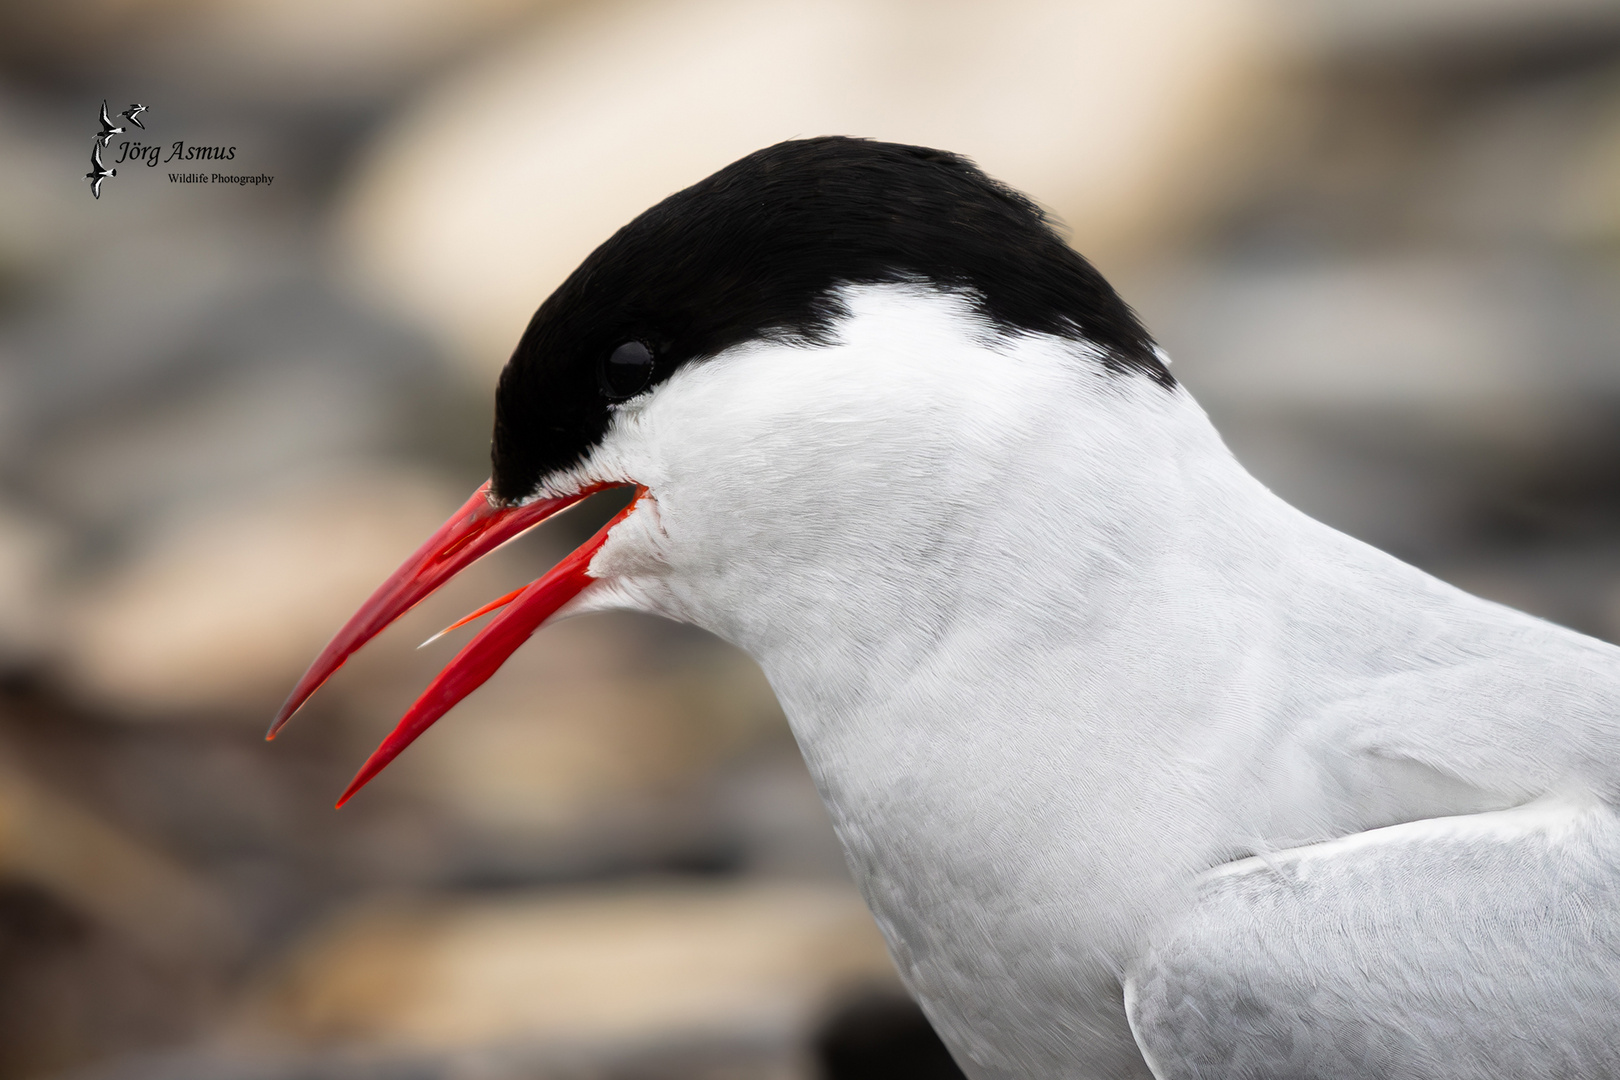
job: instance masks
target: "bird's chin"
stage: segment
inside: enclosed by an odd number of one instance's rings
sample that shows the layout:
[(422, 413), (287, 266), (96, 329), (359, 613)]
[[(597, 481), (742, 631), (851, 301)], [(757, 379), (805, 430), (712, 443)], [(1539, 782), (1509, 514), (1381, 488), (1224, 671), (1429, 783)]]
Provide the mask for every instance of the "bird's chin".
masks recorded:
[(535, 498), (515, 506), (493, 502), (487, 482), (372, 594), (328, 644), (295, 687), (270, 726), (267, 738), (274, 738), (284, 724), (351, 655), (409, 610), (479, 558), (538, 524), (595, 493), (613, 487), (635, 486), (637, 494), (623, 510), (541, 578), (487, 605), (449, 627), (447, 632), (491, 611), (500, 611), (445, 667), (366, 762), (337, 802), (340, 807), (440, 717), (489, 678), (526, 639), (566, 606), (569, 613), (601, 607), (636, 606), (612, 589), (600, 597), (580, 595), (597, 580), (588, 569), (615, 526), (636, 511), (648, 493), (641, 485), (595, 483), (563, 496)]

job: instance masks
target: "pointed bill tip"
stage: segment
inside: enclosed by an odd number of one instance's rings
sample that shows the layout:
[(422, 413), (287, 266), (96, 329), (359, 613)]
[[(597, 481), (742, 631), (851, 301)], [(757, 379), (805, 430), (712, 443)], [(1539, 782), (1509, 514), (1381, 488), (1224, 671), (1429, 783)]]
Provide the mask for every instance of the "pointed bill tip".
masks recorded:
[(304, 692), (302, 680), (299, 684), (284, 702), (277, 712), (267, 729), (265, 736), (265, 741), (273, 741), (294, 714), (299, 710), (310, 695)]
[(375, 769), (371, 768), (371, 763), (369, 759), (366, 766), (354, 777), (334, 804), (334, 810), (340, 810), (382, 769), (383, 765), (378, 765)]
[(486, 681), (547, 620), (595, 580), (589, 573), (589, 564), (605, 542), (611, 530), (634, 510), (645, 488), (638, 488), (636, 498), (588, 540), (541, 578), (477, 611), (448, 630), (500, 606), (505, 609), (478, 633), (437, 676), (368, 759), (337, 801), (339, 809), (433, 724)]
[(516, 602), (475, 636), (432, 682), (363, 765), (335, 804), (340, 808), (457, 703), (484, 683), (541, 624), (592, 581), (585, 569), (605, 536), (606, 526), (593, 541), (580, 548), (542, 578), (523, 588)]
[(267, 736), (270, 740), (318, 689), (357, 650), (468, 565), (553, 514), (586, 498), (602, 486), (594, 486), (568, 496), (538, 499), (515, 507), (491, 503), (487, 482), (372, 594), (333, 638), (301, 678), (268, 729)]

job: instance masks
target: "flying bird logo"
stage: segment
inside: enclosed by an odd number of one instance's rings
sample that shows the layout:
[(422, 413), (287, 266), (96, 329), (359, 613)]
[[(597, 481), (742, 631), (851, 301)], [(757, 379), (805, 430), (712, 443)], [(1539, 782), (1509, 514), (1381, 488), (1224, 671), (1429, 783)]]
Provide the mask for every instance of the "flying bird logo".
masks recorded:
[(101, 160), (100, 155), (101, 146), (93, 143), (92, 150), (92, 170), (84, 175), (91, 180), (92, 194), (99, 201), (100, 187), (105, 179), (111, 176), (116, 176), (116, 169), (108, 169)]
[(109, 144), (112, 135), (122, 133), (126, 130), (121, 126), (115, 126), (109, 117), (107, 105), (105, 99), (101, 107), (99, 121), (102, 130), (93, 137), (99, 141), (99, 145), (104, 148)]
[[(116, 169), (108, 169), (100, 158), (100, 151), (108, 146), (113, 135), (124, 133), (126, 128), (116, 124), (109, 114), (108, 102), (105, 98), (101, 105), (98, 119), (100, 130), (92, 134), (92, 170), (84, 175), (91, 181), (92, 195), (99, 201), (102, 182), (107, 178), (118, 175)], [(133, 103), (119, 114), (118, 118), (145, 130), (140, 114), (149, 110), (144, 104)], [(127, 142), (120, 145), (127, 151), (129, 146)]]

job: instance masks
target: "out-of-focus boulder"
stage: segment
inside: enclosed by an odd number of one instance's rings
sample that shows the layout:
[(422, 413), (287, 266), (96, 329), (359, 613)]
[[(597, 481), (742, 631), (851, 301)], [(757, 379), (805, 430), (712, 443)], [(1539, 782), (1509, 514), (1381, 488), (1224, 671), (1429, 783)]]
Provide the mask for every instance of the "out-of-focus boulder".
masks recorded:
[(967, 154), (991, 173), (1049, 205), (1073, 228), (1077, 246), (1106, 265), (1183, 224), (1220, 189), (1228, 159), (1242, 144), (1269, 74), (1271, 5), (1265, 0), (1024, 0), (996, 6), (899, 0), (694, 0), (683, 4), (623, 3), (581, 6), (448, 80), (379, 139), (348, 195), (344, 232), (349, 260), (392, 307), (438, 333), (485, 381), (504, 361), (534, 308), (589, 251), (644, 208), (748, 152), (789, 137), (846, 134), (933, 145)]
[(1573, 242), (1586, 245), (1606, 245), (1612, 252), (1620, 242), (1620, 93), (1611, 95), (1608, 105), (1577, 161), (1557, 218), (1557, 224), (1565, 237)]
[(551, 0), (463, 0), (454, 4), (425, 0), (379, 5), (371, 0), (127, 0), (71, 0), (51, 3), (36, 1), (11, 4), (3, 23), (10, 47), (0, 48), (0, 55), (36, 67), (73, 70), (95, 64), (119, 73), (131, 54), (169, 79), (209, 87), (214, 97), (331, 104), (388, 93), (461, 49), (542, 8)]
[(21, 666), (36, 660), (43, 652), (52, 635), (53, 611), (48, 599), (50, 580), (63, 545), (63, 538), (44, 522), (0, 503), (0, 670)]
[(27, 881), (67, 900), (119, 934), (152, 957), (167, 959), (184, 956), (217, 962), (240, 947), (240, 930), (222, 899), (208, 885), (30, 777), (4, 746), (0, 746), (0, 879)]
[(572, 862), (591, 854), (613, 861), (613, 848), (677, 847), (708, 826), (704, 794), (720, 766), (749, 746), (787, 733), (770, 688), (751, 660), (717, 642), (681, 648), (678, 663), (660, 643), (658, 629), (628, 617), (599, 616), (568, 621), (544, 630), (487, 685), (455, 710), (417, 752), (399, 763), (401, 782), (434, 799), (457, 821), (541, 855)]
[[(0, 139), (9, 150), (0, 159), (0, 198), (5, 205), (28, 210), (0, 215), (0, 306), (37, 289), (38, 278), (50, 275), (64, 260), (65, 252), (91, 240), (95, 224), (78, 205), (85, 192), (62, 182), (64, 164), (85, 158), (84, 139), (56, 129), (51, 117), (29, 108), (32, 103), (8, 86), (0, 86)], [(0, 448), (4, 445), (4, 415), (10, 402), (0, 392)], [(0, 369), (8, 366), (16, 360), (0, 358)]]
[(296, 948), (247, 1007), (239, 1032), (243, 1040), (435, 1050), (483, 1046), (596, 1047), (733, 1036), (801, 1040), (835, 997), (859, 988), (892, 988), (897, 980), (879, 933), (857, 894), (848, 886), (768, 884), (655, 884), (562, 892), (496, 899), (379, 904), (348, 911)]
[(324, 370), (300, 357), (282, 364), (220, 373), (219, 378), (171, 381), (173, 392), (128, 408), (71, 417), (35, 450), (36, 468), (30, 480), (81, 523), (124, 532), (162, 527), (164, 519), (207, 511), (208, 505), (231, 501), (230, 492), (251, 492), (278, 485), (282, 477), (329, 470), (336, 461), (373, 452), (389, 438), (397, 387), (336, 366)]
[(102, 580), (85, 586), (71, 605), (62, 644), (62, 674), (72, 692), (122, 715), (156, 719), (213, 715), (266, 717), (330, 636), (377, 586), (461, 501), (436, 479), (405, 470), (357, 469), (197, 507), (155, 531), (141, 551)]
[(1207, 402), (1277, 410), (1421, 409), (1494, 421), (1481, 404), (1555, 400), (1590, 391), (1620, 392), (1620, 366), (1594, 372), (1581, 363), (1585, 344), (1554, 332), (1555, 321), (1572, 298), (1560, 296), (1545, 266), (1397, 256), (1350, 259), (1305, 258), (1241, 267), (1189, 264), (1144, 296), (1157, 333), (1177, 360), (1176, 372)]
[(436, 64), (535, 11), (550, 6), (551, 0), (469, 0), (455, 3), (421, 0), (379, 6), (370, 0), (297, 0), (279, 3), (274, 0), (193, 0), (185, 18), (170, 19), (169, 31), (153, 41), (157, 54), (199, 80), (228, 87), (232, 96), (249, 92), (258, 97), (302, 103), (368, 98), (397, 89)]
[(1380, 54), (1442, 61), (1459, 58), (1459, 54), (1531, 54), (1575, 48), (1600, 36), (1620, 36), (1620, 10), (1609, 0), (1359, 0), (1353, 4), (1337, 0), (1290, 0), (1287, 7), (1292, 20), (1305, 30), (1305, 40), (1318, 61)]
[(0, 742), (0, 1076), (45, 1076), (109, 1053), (184, 1039), (217, 1010), (224, 973), (242, 958), (244, 929), (227, 900), (210, 882), (183, 867), (109, 820), (67, 797), (30, 768), (33, 760), (6, 741)]
[(72, 524), (115, 537), (171, 515), (183, 504), (252, 490), (304, 472), (328, 470), (334, 461), (394, 453), (403, 446), (430, 453), (470, 446), (473, 455), (487, 434), (487, 388), (458, 401), (440, 362), (425, 342), (337, 295), (318, 280), (294, 229), (250, 216), (232, 220), (219, 211), (146, 205), (128, 210), (133, 218), (62, 274), (60, 282), (0, 326), (0, 352), (27, 358), (4, 378), (16, 395), (0, 404), (17, 415), (14, 454), (27, 461), (14, 480)]

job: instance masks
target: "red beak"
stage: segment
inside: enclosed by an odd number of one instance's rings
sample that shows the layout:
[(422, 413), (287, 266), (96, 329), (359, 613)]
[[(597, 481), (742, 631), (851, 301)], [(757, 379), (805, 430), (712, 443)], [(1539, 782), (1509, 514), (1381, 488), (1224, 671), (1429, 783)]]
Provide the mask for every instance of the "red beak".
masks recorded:
[[(273, 739), (294, 712), (360, 647), (474, 561), (526, 530), (609, 485), (598, 485), (565, 497), (542, 499), (516, 506), (498, 506), (489, 499), (487, 482), (372, 594), (328, 644), (300, 680), (271, 725), (266, 737)], [(504, 610), (470, 641), (430, 685), (364, 765), (336, 804), (340, 807), (440, 717), (489, 678), (516, 649), (555, 612), (593, 581), (587, 566), (606, 539), (609, 531), (635, 508), (634, 501), (543, 577), (509, 597)]]

